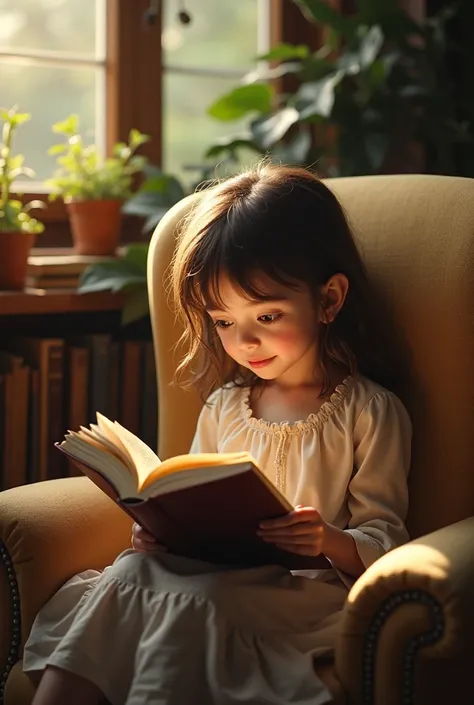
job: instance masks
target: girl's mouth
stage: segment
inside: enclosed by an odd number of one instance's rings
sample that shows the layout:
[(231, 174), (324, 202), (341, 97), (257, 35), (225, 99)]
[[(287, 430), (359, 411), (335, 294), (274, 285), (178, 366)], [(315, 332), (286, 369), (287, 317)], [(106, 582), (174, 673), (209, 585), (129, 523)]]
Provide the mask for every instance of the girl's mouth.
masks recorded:
[(264, 367), (270, 363), (275, 359), (275, 356), (272, 357), (260, 360), (250, 361), (248, 361), (248, 363), (251, 367), (255, 369)]

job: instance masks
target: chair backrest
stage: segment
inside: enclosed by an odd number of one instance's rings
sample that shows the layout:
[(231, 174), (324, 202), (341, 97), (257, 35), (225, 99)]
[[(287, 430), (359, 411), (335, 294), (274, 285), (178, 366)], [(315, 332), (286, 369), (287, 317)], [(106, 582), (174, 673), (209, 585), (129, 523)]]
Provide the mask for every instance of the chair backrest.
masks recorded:
[[(410, 476), (410, 504), (408, 527), (414, 537), (474, 514), (474, 179), (427, 175), (391, 175), (330, 179), (325, 182), (337, 195), (347, 213), (370, 275), (392, 309), (395, 323), (405, 341), (413, 381), (403, 397), (414, 423), (413, 461)], [(182, 390), (171, 382), (182, 351), (175, 347), (181, 331), (171, 310), (163, 282), (176, 241), (177, 226), (199, 194), (183, 200), (170, 211), (157, 227), (151, 242), (148, 267), (149, 294), (159, 383), (159, 453), (163, 458), (189, 450), (201, 402), (197, 393)]]

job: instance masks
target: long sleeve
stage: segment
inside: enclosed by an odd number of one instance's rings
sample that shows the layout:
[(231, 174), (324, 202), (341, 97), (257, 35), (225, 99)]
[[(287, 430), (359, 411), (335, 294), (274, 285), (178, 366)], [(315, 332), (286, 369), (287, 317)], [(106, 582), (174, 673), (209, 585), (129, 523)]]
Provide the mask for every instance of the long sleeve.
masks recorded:
[(406, 542), (409, 538), (404, 524), (408, 507), (408, 497), (407, 478), (410, 464), (412, 431), (409, 416), (399, 399), (389, 392), (383, 391), (374, 395), (361, 411), (354, 428), (354, 457), (355, 473), (349, 484), (348, 506), (351, 516), (347, 530), (355, 539), (359, 555), (366, 568), (390, 549)]
[(190, 449), (190, 453), (208, 453), (217, 452), (219, 416), (222, 403), (222, 390), (218, 389), (210, 395), (202, 409), (199, 416), (194, 437)]

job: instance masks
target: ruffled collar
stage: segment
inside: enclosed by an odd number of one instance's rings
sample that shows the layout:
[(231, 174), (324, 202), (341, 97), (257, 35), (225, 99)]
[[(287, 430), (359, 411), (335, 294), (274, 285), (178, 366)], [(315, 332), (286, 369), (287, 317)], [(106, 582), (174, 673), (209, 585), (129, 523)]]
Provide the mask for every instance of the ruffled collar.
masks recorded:
[(259, 419), (254, 416), (250, 403), (251, 387), (243, 388), (241, 400), (241, 410), (244, 421), (249, 427), (270, 433), (300, 434), (320, 427), (329, 420), (334, 413), (342, 404), (353, 388), (355, 383), (355, 378), (352, 376), (347, 376), (335, 389), (328, 400), (324, 402), (317, 412), (309, 414), (306, 419), (297, 421), (293, 423), (285, 422), (278, 423), (265, 421), (264, 419)]

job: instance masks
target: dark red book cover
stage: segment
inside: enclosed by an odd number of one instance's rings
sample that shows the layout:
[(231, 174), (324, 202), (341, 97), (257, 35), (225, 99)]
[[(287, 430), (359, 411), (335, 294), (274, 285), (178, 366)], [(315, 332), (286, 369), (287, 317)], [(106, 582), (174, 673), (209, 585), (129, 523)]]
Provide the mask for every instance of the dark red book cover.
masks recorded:
[(56, 444), (57, 448), (74, 460), (79, 468), (101, 489), (124, 509), (135, 521), (152, 534), (173, 553), (223, 565), (247, 567), (268, 564), (280, 564), (290, 569), (329, 568), (332, 564), (323, 556), (302, 556), (286, 552), (262, 540), (256, 533), (260, 521), (284, 515), (290, 508), (261, 480), (258, 471), (252, 469), (205, 483), (173, 491), (144, 500), (120, 498), (117, 491), (109, 480), (93, 468), (73, 458), (60, 444)]

